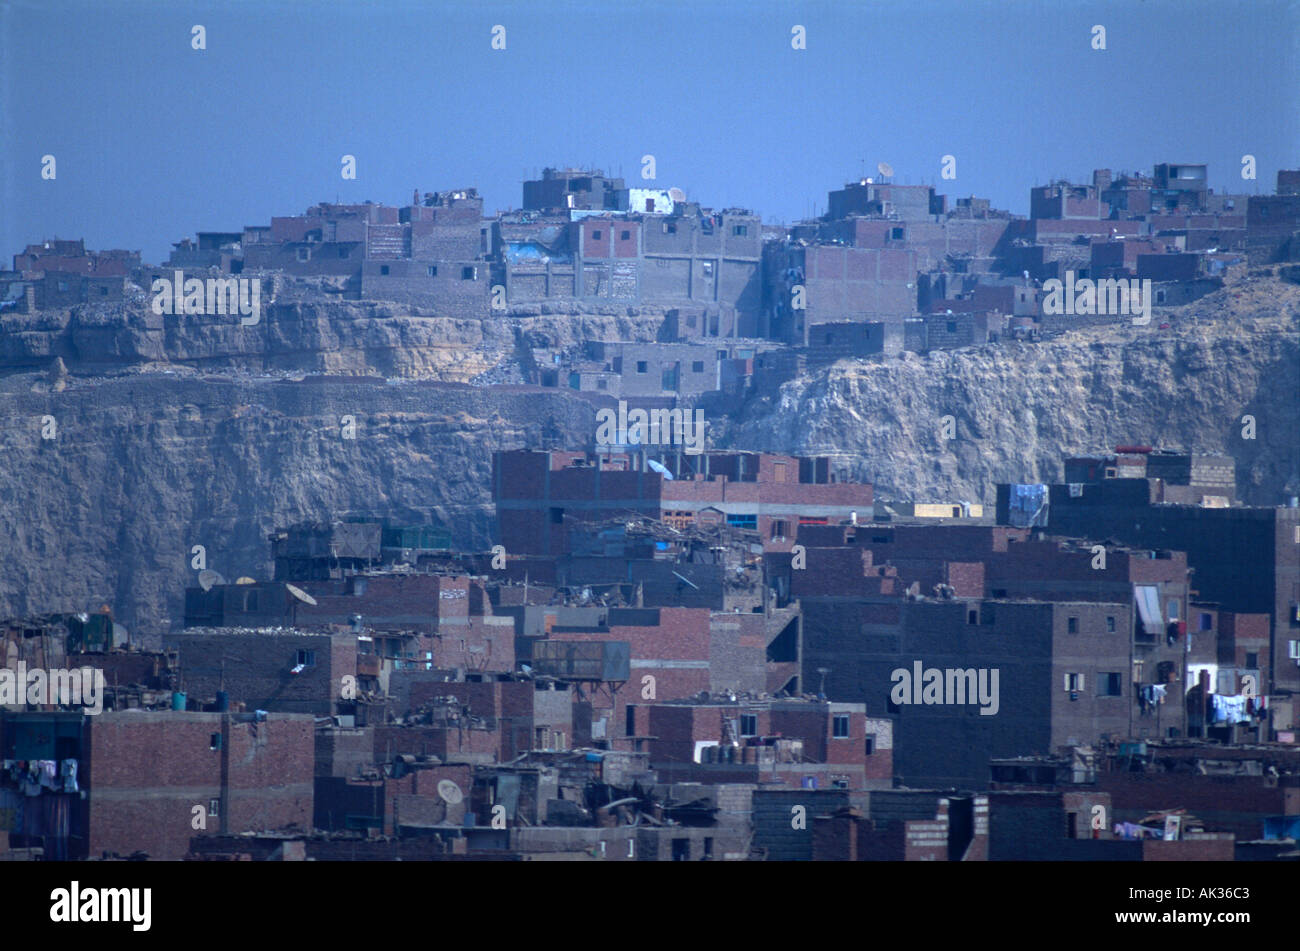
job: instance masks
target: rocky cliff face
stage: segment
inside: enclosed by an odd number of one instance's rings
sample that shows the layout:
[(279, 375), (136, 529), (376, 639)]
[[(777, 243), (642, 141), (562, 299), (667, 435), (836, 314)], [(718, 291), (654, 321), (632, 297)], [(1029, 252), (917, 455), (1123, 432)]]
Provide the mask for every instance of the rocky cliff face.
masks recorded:
[(98, 374), (124, 368), (160, 365), (224, 372), (374, 375), (392, 378), (466, 382), (502, 363), (516, 360), (518, 347), (574, 347), (586, 340), (654, 340), (663, 322), (662, 311), (652, 308), (519, 308), (510, 316), (480, 321), (425, 314), (395, 304), (333, 300), (289, 301), (266, 305), (260, 323), (246, 328), (233, 316), (154, 315), (141, 291), (124, 304), (88, 306), (31, 315), (0, 315), (0, 369), (43, 368), (59, 357), (73, 373)]
[[(297, 521), (350, 514), (447, 523), (460, 545), (486, 546), (491, 536), (491, 452), (496, 449), (590, 444), (595, 426), (592, 404), (569, 391), (463, 385), (491, 368), (515, 365), (532, 346), (572, 347), (585, 339), (654, 339), (662, 316), (651, 313), (523, 314), (489, 323), (413, 315), (376, 304), (290, 302), (272, 309), (255, 329), (214, 318), (157, 319), (136, 306), (2, 319), (0, 334), (0, 616), (113, 605), (123, 623), (148, 634), (179, 620), (194, 545), (204, 545), (208, 564), (228, 577), (268, 575), (269, 531)], [(776, 397), (752, 399), (730, 419), (711, 420), (710, 441), (716, 447), (833, 454), (854, 476), (877, 482), (878, 494), (903, 498), (991, 500), (996, 481), (1059, 478), (1061, 454), (1095, 452), (1131, 441), (1228, 452), (1237, 457), (1240, 494), (1249, 501), (1275, 505), (1283, 494), (1300, 494), (1300, 341), (1296, 320), (1298, 288), (1267, 282), (1231, 290), (1174, 314), (1174, 327), (1080, 332), (1046, 344), (984, 348), (873, 362), (844, 362), (784, 386)], [(1257, 439), (1242, 440), (1242, 415), (1254, 415)], [(956, 440), (940, 440), (943, 416), (954, 419)], [(355, 439), (344, 438), (345, 416), (355, 419)]]
[[(155, 629), (181, 614), (184, 587), (195, 583), (191, 546), (204, 545), (207, 565), (229, 576), (269, 576), (267, 533), (290, 523), (345, 514), (387, 516), (413, 524), (437, 521), (452, 528), (458, 545), (489, 545), (491, 454), (495, 449), (583, 444), (595, 429), (591, 404), (566, 393), (422, 383), (392, 385), (379, 380), (298, 382), (208, 380), (148, 373), (91, 382), (72, 382), (56, 393), (43, 376), (17, 375), (0, 381), (4, 428), (0, 432), (0, 558), (0, 614), (86, 609), (107, 601), (127, 625)], [(347, 438), (348, 417), (355, 426), (354, 438)]]
[[(1239, 497), (1252, 504), (1281, 505), (1285, 496), (1300, 494), (1300, 322), (1300, 288), (1272, 280), (1237, 286), (1163, 315), (1173, 326), (1160, 330), (1161, 316), (1148, 327), (1078, 331), (1044, 344), (1011, 344), (913, 355), (881, 362), (844, 361), (782, 387), (778, 396), (752, 400), (736, 418), (715, 423), (717, 442), (752, 449), (830, 455), (855, 478), (875, 482), (878, 496), (915, 500), (993, 502), (996, 482), (1060, 480), (1063, 455), (1098, 453), (1126, 443), (1221, 452), (1236, 458)], [(943, 439), (944, 416), (952, 416), (956, 439)], [(1255, 420), (1255, 439), (1242, 438), (1248, 414)]]

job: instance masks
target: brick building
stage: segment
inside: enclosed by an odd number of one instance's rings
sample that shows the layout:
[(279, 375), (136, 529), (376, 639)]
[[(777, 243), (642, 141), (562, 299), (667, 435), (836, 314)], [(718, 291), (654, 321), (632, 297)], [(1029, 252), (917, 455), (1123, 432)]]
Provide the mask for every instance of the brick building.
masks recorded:
[(165, 646), (178, 651), (186, 691), (197, 703), (211, 702), (223, 691), (232, 703), (243, 703), (246, 708), (281, 713), (307, 713), (325, 717), (341, 712), (339, 704), (344, 695), (344, 676), (357, 677), (357, 635), (324, 633), (293, 630), (262, 630), (242, 628), (191, 628), (164, 636)]
[[(500, 541), (511, 554), (560, 554), (570, 550), (566, 520), (590, 521), (632, 515), (683, 523), (723, 523), (739, 528), (756, 530), (766, 550), (789, 550), (799, 537), (802, 526), (871, 518), (872, 486), (844, 481), (825, 458), (803, 458), (761, 453), (654, 453), (650, 455), (606, 455), (567, 451), (516, 451), (494, 453), (493, 496), (497, 509)], [(651, 458), (669, 474), (665, 475), (642, 461)]]

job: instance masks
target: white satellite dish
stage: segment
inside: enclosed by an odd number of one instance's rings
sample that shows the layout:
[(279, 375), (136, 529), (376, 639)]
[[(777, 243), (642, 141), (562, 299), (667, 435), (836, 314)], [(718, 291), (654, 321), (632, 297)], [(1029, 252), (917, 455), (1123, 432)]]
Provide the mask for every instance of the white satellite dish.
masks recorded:
[(217, 571), (210, 569), (205, 569), (199, 572), (198, 578), (198, 582), (201, 588), (205, 591), (209, 591), (213, 586), (227, 584), (226, 579)]
[(677, 187), (671, 187), (668, 191), (669, 198), (674, 202), (686, 202), (686, 196), (683, 190)]
[(878, 171), (882, 177), (891, 177), (894, 175), (894, 171), (891, 165), (886, 162), (880, 162), (877, 166)]
[(440, 797), (447, 803), (453, 805), (463, 802), (463, 794), (459, 786), (452, 780), (445, 779), (439, 781), (437, 785), (437, 790)]
[(286, 583), (285, 587), (291, 596), (302, 602), (313, 606), (317, 605), (317, 601), (310, 595), (297, 586)]

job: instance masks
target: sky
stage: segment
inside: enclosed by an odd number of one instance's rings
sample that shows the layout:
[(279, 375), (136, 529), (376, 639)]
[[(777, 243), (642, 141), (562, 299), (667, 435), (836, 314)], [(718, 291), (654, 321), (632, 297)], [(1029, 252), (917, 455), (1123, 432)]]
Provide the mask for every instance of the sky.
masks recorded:
[[(834, 2), (561, 2), (444, 2), (97, 0), (0, 0), (0, 261), (43, 238), (85, 238), (88, 247), (140, 249), (148, 262), (164, 261), (173, 243), (198, 231), (236, 231), (323, 201), (409, 203), (411, 193), (477, 186), (488, 214), (521, 205), (522, 181), (548, 166), (594, 166), (642, 186), (642, 156), (655, 156), (655, 187), (680, 187), (705, 206), (751, 208), (768, 221), (791, 222), (825, 210), (827, 192), (890, 163), (900, 184), (932, 184), (952, 198), (976, 195), (1025, 215), (1030, 187), (1060, 178), (1088, 182), (1094, 167), (1147, 171), (1157, 162), (1205, 162), (1215, 192), (1272, 193), (1277, 169), (1300, 167), (1300, 1), (1126, 0), (1116, 3), (1057, 0), (838, 0)], [(1257, 180), (1241, 180), (1242, 155), (1255, 156)], [(341, 178), (343, 155), (356, 156), (356, 180)], [(944, 155), (955, 157), (955, 180), (939, 178)], [(192, 26), (205, 27), (206, 50), (192, 49)], [(45, 155), (55, 156), (55, 179), (41, 178)], [(495, 26), (504, 26), (505, 50), (491, 48)], [(805, 49), (792, 48), (794, 26), (804, 26)], [(1094, 26), (1105, 27), (1105, 50), (1094, 49)]]

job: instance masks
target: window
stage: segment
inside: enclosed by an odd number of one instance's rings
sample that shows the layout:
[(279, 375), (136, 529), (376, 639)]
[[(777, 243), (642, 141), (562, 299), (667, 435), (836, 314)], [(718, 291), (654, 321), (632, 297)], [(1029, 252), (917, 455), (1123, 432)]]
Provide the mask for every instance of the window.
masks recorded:
[(771, 524), (771, 538), (776, 539), (785, 538), (788, 527), (787, 521), (783, 520), (773, 520)]
[(1180, 605), (1178, 600), (1171, 600), (1173, 599), (1167, 601), (1167, 613), (1171, 622), (1179, 620), (1180, 615)]
[(600, 390), (607, 390), (607, 380), (603, 378), (599, 378), (597, 381), (597, 388)]
[(894, 240), (904, 240), (904, 229), (901, 227), (896, 227), (891, 229), (891, 238)]
[(1067, 633), (1076, 634), (1079, 632), (1078, 621), (1078, 616), (1071, 616), (1067, 618)]
[(1258, 662), (1258, 653), (1252, 652), (1248, 652), (1245, 656), (1245, 666), (1249, 669), (1257, 669), (1259, 665)]
[(1084, 687), (1084, 675), (1080, 673), (1065, 673), (1065, 690), (1072, 692), (1081, 691)]
[(757, 714), (741, 714), (740, 719), (740, 735), (743, 737), (756, 736), (758, 732)]
[(625, 709), (625, 736), (635, 736), (636, 729), (635, 722), (635, 705), (629, 704)]
[(726, 523), (731, 526), (746, 529), (757, 529), (757, 514), (728, 514), (726, 517)]
[(1106, 628), (1108, 633), (1114, 633), (1116, 630), (1116, 620), (1114, 616), (1107, 616), (1106, 621)]
[(665, 233), (672, 234), (677, 234), (677, 225), (674, 223), (665, 223)]
[[(297, 260), (304, 263), (310, 259), (310, 248), (297, 248)], [(385, 266), (381, 271), (386, 274), (387, 270)]]
[(647, 365), (647, 361), (637, 361), (636, 366), (636, 372), (639, 374), (643, 374), (647, 373), (648, 366)]
[(947, 333), (957, 333), (957, 323), (954, 321), (947, 321)]
[(733, 236), (747, 236), (747, 225), (734, 225), (732, 230)]
[(1166, 301), (1167, 291), (1163, 290), (1157, 290), (1156, 295), (1156, 303), (1165, 303)]
[(552, 507), (550, 510), (550, 520), (551, 524), (563, 524), (564, 510), (562, 507)]
[(692, 372), (696, 373), (700, 373), (704, 372), (704, 361), (693, 361), (692, 366)]
[(645, 211), (648, 213), (653, 213), (655, 210), (655, 198), (645, 198)]
[(876, 734), (867, 734), (865, 738), (864, 747), (865, 754), (869, 756), (874, 754), (876, 738)]
[(427, 268), (427, 275), (430, 277), (436, 277), (438, 272), (437, 266), (433, 265), (428, 265)]
[(622, 230), (620, 233), (620, 240), (626, 241), (631, 239), (631, 234), (630, 230)]
[(978, 625), (978, 609), (969, 609), (967, 616), (967, 624)]
[(462, 280), (477, 280), (477, 267), (473, 266), (464, 266), (462, 269)]
[(295, 664), (307, 667), (314, 667), (316, 663), (316, 652), (313, 650), (297, 650)]
[(1099, 696), (1112, 697), (1118, 697), (1122, 695), (1122, 674), (1118, 672), (1099, 673)]
[(381, 275), (389, 275), (390, 271), (390, 265), (381, 265), (380, 270)]
[(1001, 598), (1006, 598), (1008, 589), (996, 588), (991, 591), (992, 597), (996, 599)]
[(99, 288), (100, 296), (108, 296), (108, 288), (102, 286)]
[(208, 817), (215, 818), (219, 816), (219, 809), (220, 801), (216, 797), (209, 800), (207, 813), (208, 812)]
[(217, 751), (222, 748), (222, 738), (220, 733), (212, 733), (210, 736), (210, 750)]
[(1211, 631), (1213, 626), (1213, 615), (1207, 612), (1199, 612), (1198, 630), (1202, 632)]
[(592, 241), (600, 241), (602, 238), (602, 230), (593, 230), (592, 235)]
[(836, 739), (845, 739), (850, 737), (850, 718), (848, 714), (836, 714), (833, 716), (832, 731), (832, 737)]

